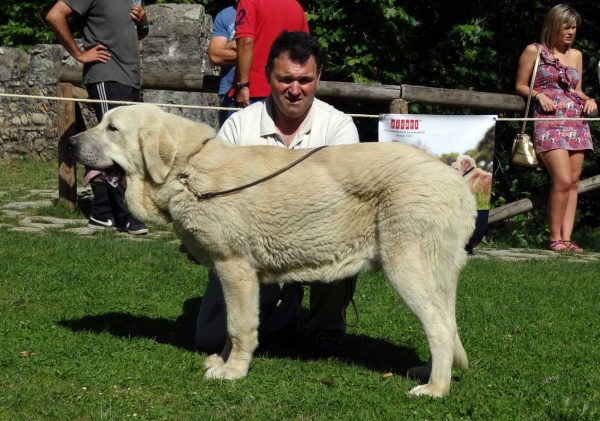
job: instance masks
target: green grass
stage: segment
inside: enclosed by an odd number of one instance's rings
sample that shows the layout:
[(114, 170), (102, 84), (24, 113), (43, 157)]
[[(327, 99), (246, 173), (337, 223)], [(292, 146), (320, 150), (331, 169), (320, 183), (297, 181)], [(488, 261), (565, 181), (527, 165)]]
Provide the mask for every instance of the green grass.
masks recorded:
[[(443, 399), (406, 397), (406, 393), (417, 382), (404, 376), (406, 369), (429, 358), (423, 330), (390, 289), (381, 274), (360, 275), (355, 299), (361, 314), (360, 327), (349, 329), (344, 359), (315, 360), (301, 336), (291, 333), (263, 342), (252, 363), (248, 378), (233, 382), (203, 380), (205, 355), (193, 350), (194, 323), (206, 280), (206, 270), (187, 261), (168, 237), (135, 243), (112, 235), (96, 235), (91, 238), (52, 231), (45, 236), (0, 230), (0, 420), (103, 420), (132, 419), (163, 420), (336, 420), (469, 419), (600, 420), (600, 303), (599, 262), (571, 262), (565, 254), (549, 261), (508, 262), (472, 258), (460, 277), (457, 314), (461, 336), (472, 365), (466, 373), (455, 372), (450, 395)], [(12, 186), (1, 178), (12, 172), (0, 167), (0, 181), (3, 192)], [(381, 377), (391, 371), (393, 377)]]
[[(15, 160), (1, 163), (0, 164), (0, 179), (2, 183), (0, 189), (5, 193), (0, 196), (0, 205), (21, 199), (28, 194), (30, 190), (57, 189), (58, 181), (58, 167), (56, 163), (52, 163), (39, 161), (32, 161)], [(40, 199), (33, 196), (26, 201)]]

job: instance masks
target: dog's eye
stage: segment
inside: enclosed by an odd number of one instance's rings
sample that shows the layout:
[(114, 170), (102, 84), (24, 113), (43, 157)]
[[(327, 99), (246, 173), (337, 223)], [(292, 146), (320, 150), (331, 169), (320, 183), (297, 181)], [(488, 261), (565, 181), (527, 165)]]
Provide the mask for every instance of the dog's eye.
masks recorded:
[(117, 129), (115, 125), (113, 123), (109, 123), (109, 125), (107, 127), (108, 130), (111, 131), (117, 131)]

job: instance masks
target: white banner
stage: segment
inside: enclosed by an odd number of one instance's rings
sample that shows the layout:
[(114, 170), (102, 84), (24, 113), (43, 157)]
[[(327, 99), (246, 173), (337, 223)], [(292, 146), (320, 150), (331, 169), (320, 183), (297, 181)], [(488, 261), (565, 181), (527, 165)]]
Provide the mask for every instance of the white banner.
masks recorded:
[(483, 210), (490, 209), (494, 148), (496, 115), (467, 116), (443, 115), (391, 114), (382, 114), (379, 118), (379, 142), (397, 141), (406, 143), (425, 151), (438, 158), (458, 171), (469, 185), (477, 200), (478, 209)]

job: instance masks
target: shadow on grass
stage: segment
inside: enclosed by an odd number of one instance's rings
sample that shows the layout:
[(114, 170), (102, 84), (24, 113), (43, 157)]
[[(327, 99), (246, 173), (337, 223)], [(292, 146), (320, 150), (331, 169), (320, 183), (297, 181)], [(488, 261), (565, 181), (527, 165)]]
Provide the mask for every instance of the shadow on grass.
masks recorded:
[(183, 314), (174, 321), (162, 318), (152, 318), (120, 312), (112, 312), (99, 315), (92, 315), (79, 318), (59, 321), (58, 324), (75, 332), (81, 331), (96, 332), (107, 332), (114, 336), (132, 338), (148, 338), (162, 344), (168, 344), (189, 351), (197, 351), (194, 341), (196, 317), (203, 298), (199, 297), (186, 300), (183, 309)]
[[(199, 297), (186, 300), (183, 307), (183, 314), (174, 321), (162, 318), (152, 318), (116, 312), (59, 321), (58, 324), (75, 332), (83, 331), (100, 333), (107, 332), (117, 337), (136, 338), (146, 338), (193, 352), (197, 351), (194, 341), (196, 318), (203, 298)], [(344, 356), (340, 360), (360, 365), (372, 370), (384, 372), (391, 371), (399, 375), (404, 375), (410, 367), (424, 364), (412, 348), (397, 345), (387, 341), (362, 335), (347, 334), (344, 345)], [(315, 359), (313, 345), (299, 332), (294, 329), (288, 329), (280, 333), (275, 334), (261, 340), (260, 346), (254, 355), (278, 358), (296, 359), (306, 361)]]
[[(370, 370), (382, 372), (392, 372), (398, 375), (405, 375), (409, 368), (425, 364), (418, 357), (414, 349), (404, 346), (399, 346), (386, 340), (348, 333), (344, 341), (344, 355), (338, 359), (352, 365), (360, 365)], [(316, 359), (313, 344), (304, 337), (301, 332), (289, 330), (281, 333), (262, 339), (259, 348), (255, 354), (259, 356), (294, 359), (306, 361)]]

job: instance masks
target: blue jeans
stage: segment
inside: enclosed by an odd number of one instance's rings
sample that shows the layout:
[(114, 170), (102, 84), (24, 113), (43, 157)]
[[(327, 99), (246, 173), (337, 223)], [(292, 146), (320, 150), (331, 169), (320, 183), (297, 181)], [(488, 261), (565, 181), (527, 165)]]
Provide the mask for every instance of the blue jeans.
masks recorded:
[[(226, 120), (234, 113), (239, 110), (219, 110), (219, 129), (223, 125)], [(226, 95), (220, 97), (220, 106), (223, 107), (233, 108), (237, 108), (234, 98), (230, 98)], [(249, 99), (251, 104), (257, 102), (263, 101), (266, 99), (262, 97), (253, 97)]]
[[(219, 119), (219, 129), (224, 123), (230, 116), (238, 110), (220, 110), (218, 115)], [(236, 106), (234, 98), (230, 98), (226, 95), (220, 97), (220, 106), (222, 107), (235, 108)]]

